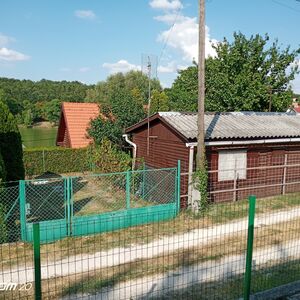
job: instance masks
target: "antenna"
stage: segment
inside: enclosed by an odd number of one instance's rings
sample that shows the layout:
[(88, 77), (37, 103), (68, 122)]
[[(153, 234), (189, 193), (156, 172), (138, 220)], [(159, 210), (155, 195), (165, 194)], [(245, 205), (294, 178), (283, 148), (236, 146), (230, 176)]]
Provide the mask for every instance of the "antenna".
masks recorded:
[(151, 102), (151, 79), (157, 78), (157, 74), (158, 58), (156, 55), (144, 54), (142, 54), (142, 73), (146, 74), (148, 77), (148, 98), (147, 113), (148, 111), (147, 118), (147, 156), (149, 156), (150, 142), (150, 122)]

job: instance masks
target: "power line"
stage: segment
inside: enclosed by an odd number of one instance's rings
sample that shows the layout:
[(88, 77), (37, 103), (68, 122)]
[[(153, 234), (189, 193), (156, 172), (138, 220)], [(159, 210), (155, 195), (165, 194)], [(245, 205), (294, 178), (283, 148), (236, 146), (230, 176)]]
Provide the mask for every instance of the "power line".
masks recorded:
[[(291, 6), (290, 6), (285, 3), (280, 2), (282, 1), (276, 0), (272, 0), (272, 2), (282, 6), (296, 12), (299, 12), (300, 14), (300, 10)], [(300, 0), (296, 0), (296, 2), (300, 2)]]
[(177, 22), (178, 17), (182, 10), (182, 8), (179, 8), (177, 12), (174, 19), (174, 22), (173, 22), (166, 39), (165, 40), (164, 44), (159, 57), (158, 61), (158, 65), (159, 65), (162, 57), (164, 53), (167, 46), (167, 44), (168, 42), (174, 27)]

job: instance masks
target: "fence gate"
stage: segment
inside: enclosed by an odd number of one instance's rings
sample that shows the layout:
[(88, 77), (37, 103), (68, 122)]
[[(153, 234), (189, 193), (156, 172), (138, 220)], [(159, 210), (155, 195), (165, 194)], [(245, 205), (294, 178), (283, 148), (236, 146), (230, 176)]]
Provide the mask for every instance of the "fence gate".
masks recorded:
[(41, 235), (41, 241), (50, 241), (62, 238), (70, 235), (69, 218), (70, 186), (70, 180), (67, 178), (57, 178), (53, 179), (31, 180), (21, 181), (19, 189), (20, 197), (20, 211), (21, 233), (22, 240), (31, 241), (33, 240), (33, 223), (38, 222), (40, 223)]
[(21, 236), (23, 241), (33, 241), (33, 223), (40, 222), (40, 236), (41, 242), (49, 242), (69, 236), (78, 236), (105, 232), (142, 224), (165, 220), (175, 217), (179, 210), (179, 168), (140, 170), (115, 173), (89, 175), (74, 177), (21, 181), (19, 190), (20, 198), (20, 212)]

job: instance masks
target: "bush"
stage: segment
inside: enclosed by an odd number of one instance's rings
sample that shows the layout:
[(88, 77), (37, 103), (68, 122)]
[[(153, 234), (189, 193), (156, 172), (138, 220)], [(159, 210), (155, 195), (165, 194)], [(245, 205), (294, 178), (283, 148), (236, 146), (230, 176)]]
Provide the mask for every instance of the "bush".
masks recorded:
[(125, 171), (131, 169), (132, 160), (130, 155), (122, 151), (117, 149), (108, 139), (103, 139), (101, 143), (98, 145), (91, 147), (91, 155), (93, 163), (95, 167), (95, 171), (100, 173), (119, 172)]
[(14, 181), (24, 179), (24, 167), (22, 159), (23, 155), (22, 150), (22, 145), (21, 136), (14, 118), (12, 114), (11, 114), (7, 105), (0, 101), (0, 149), (2, 157), (4, 162), (6, 173), (6, 181)]
[(100, 145), (77, 149), (56, 147), (43, 149), (28, 149), (24, 150), (24, 156), (23, 156), (26, 175), (27, 176), (39, 175), (47, 171), (60, 174), (63, 173), (91, 171), (95, 171), (98, 173), (104, 173), (125, 171), (131, 168), (131, 164), (132, 160), (129, 154), (117, 149), (109, 140), (103, 140)]
[(36, 149), (25, 149), (23, 157), (26, 175), (27, 176), (39, 175), (47, 171), (58, 173), (62, 173), (81, 172), (91, 170), (91, 163), (90, 150), (87, 148), (76, 149), (68, 148), (52, 147), (54, 148)]
[(1, 154), (1, 150), (0, 153), (0, 184), (6, 180), (6, 174), (5, 165)]
[[(7, 242), (7, 232), (5, 218), (5, 209), (3, 204), (1, 202), (0, 204), (0, 244)], [(0, 192), (1, 194), (1, 190)]]

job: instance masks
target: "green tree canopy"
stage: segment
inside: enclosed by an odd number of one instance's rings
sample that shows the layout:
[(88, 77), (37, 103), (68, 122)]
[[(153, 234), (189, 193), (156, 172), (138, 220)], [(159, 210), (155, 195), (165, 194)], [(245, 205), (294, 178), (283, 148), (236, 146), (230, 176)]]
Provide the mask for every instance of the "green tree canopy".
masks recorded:
[(137, 122), (145, 117), (145, 113), (143, 107), (138, 99), (131, 93), (125, 90), (115, 90), (111, 95), (109, 102), (101, 105), (101, 116), (91, 122), (91, 127), (89, 131), (90, 136), (94, 139), (97, 144), (100, 144), (104, 139), (108, 139), (115, 144), (121, 147), (124, 143), (122, 136), (124, 129), (128, 127)]
[[(297, 66), (292, 65), (300, 51), (300, 49), (292, 50), (288, 47), (284, 49), (281, 48), (277, 40), (271, 43), (268, 35), (262, 36), (258, 35), (252, 36), (248, 39), (241, 33), (234, 33), (234, 40), (230, 43), (226, 38), (215, 46), (217, 57), (209, 57), (206, 61), (206, 97), (205, 108), (209, 111), (241, 111), (245, 110), (264, 111), (268, 111), (270, 100), (272, 103), (272, 111), (285, 111), (291, 103), (292, 95), (290, 83), (298, 72)], [(195, 65), (180, 72), (172, 87), (168, 92), (171, 108), (175, 110), (196, 111), (197, 107), (197, 66)]]
[(31, 109), (33, 120), (45, 118), (43, 111), (43, 104), (49, 102), (53, 99), (61, 99), (61, 101), (72, 102), (84, 102), (87, 90), (92, 89), (95, 85), (88, 85), (75, 81), (71, 82), (65, 81), (52, 81), (43, 79), (39, 81), (23, 80), (12, 79), (0, 77), (0, 97), (8, 106), (13, 115), (21, 115), (24, 110)]
[[(125, 74), (119, 73), (111, 75), (104, 81), (99, 82), (94, 88), (87, 91), (86, 101), (88, 102), (109, 103), (111, 98), (116, 91), (121, 91), (124, 93), (130, 93), (133, 91), (140, 93), (140, 96), (144, 104), (146, 104), (148, 100), (148, 91), (149, 81), (146, 75), (139, 71), (131, 71)], [(162, 89), (160, 84), (158, 80), (152, 78), (151, 83), (151, 90), (156, 90), (161, 91)]]
[(45, 104), (44, 107), (45, 116), (47, 120), (53, 123), (57, 124), (59, 120), (60, 116), (61, 108), (61, 101), (58, 99), (53, 99)]
[(7, 105), (0, 101), (0, 151), (4, 162), (6, 173), (6, 181), (13, 181), (17, 180), (24, 179), (24, 175), (23, 156), (21, 136), (20, 134), (14, 118)]
[(161, 111), (168, 111), (169, 109), (169, 99), (165, 92), (164, 91), (160, 92), (160, 91), (155, 90), (152, 92), (151, 101), (151, 106), (150, 108), (151, 114)]
[[(109, 76), (106, 81), (99, 82), (94, 89), (88, 91), (87, 94), (86, 101), (91, 102), (98, 102), (100, 105), (102, 115), (91, 123), (91, 127), (89, 133), (99, 145), (103, 139), (107, 139), (121, 147), (124, 143), (122, 136), (124, 129), (139, 121), (145, 117), (145, 111), (143, 107), (144, 104), (148, 103), (148, 91), (149, 81), (147, 76), (141, 72), (135, 71), (131, 71), (127, 73), (119, 73)], [(152, 78), (151, 83), (151, 90), (160, 94), (162, 89), (158, 80)]]

